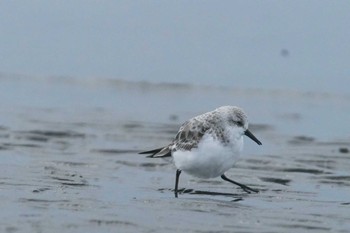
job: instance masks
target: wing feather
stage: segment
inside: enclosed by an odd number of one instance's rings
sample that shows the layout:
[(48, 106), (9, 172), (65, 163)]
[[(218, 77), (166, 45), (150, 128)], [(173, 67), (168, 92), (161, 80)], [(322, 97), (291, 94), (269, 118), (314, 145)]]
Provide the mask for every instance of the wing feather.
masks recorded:
[(139, 154), (151, 154), (146, 157), (153, 158), (166, 157), (170, 157), (171, 155), (170, 147), (169, 146), (165, 146), (167, 147), (164, 147), (152, 150), (147, 151), (139, 152)]
[(196, 117), (191, 119), (182, 124), (177, 134), (172, 142), (167, 146), (160, 148), (148, 151), (140, 152), (140, 154), (151, 154), (147, 157), (157, 158), (162, 157), (167, 157), (171, 156), (172, 152), (178, 150), (192, 150), (193, 148), (197, 148), (200, 141), (204, 135), (204, 134), (213, 130), (211, 126), (212, 122), (205, 121), (204, 118), (205, 114)]
[(180, 128), (173, 142), (174, 145), (177, 150), (190, 150), (194, 148), (197, 148), (198, 144), (203, 136), (210, 128), (209, 124), (204, 124), (200, 121), (196, 119), (191, 119), (191, 120), (184, 123)]

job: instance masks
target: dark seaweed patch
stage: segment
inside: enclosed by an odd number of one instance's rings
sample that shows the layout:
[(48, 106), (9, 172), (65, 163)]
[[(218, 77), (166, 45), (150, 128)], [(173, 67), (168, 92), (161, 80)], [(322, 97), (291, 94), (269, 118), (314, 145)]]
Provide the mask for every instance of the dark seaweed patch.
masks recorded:
[(60, 202), (66, 203), (70, 201), (68, 200), (50, 200), (44, 199), (28, 198), (21, 198), (20, 201), (23, 202), (32, 202), (47, 203), (62, 203)]
[(34, 193), (38, 193), (43, 192), (51, 189), (47, 188), (39, 188), (32, 191)]
[(41, 146), (36, 144), (28, 144), (12, 143), (4, 143), (3, 146), (8, 147), (19, 147), (34, 148), (41, 148)]
[(24, 131), (24, 133), (26, 133), (34, 135), (47, 137), (58, 138), (84, 138), (85, 136), (85, 134), (79, 133), (72, 131), (59, 131), (41, 130), (32, 130), (28, 131)]
[[(51, 176), (51, 179), (58, 180), (61, 185), (76, 186), (85, 186), (89, 185), (86, 183), (88, 182), (83, 179), (79, 179), (77, 180), (73, 179), (63, 178), (55, 176)], [(82, 178), (80, 175), (78, 178)]]
[(324, 176), (323, 178), (330, 180), (341, 181), (350, 181), (350, 176)]
[(295, 224), (278, 224), (278, 226), (284, 227), (288, 229), (300, 229), (309, 230), (328, 231), (332, 228), (327, 227), (313, 226), (309, 225)]
[(0, 146), (0, 150), (7, 150), (9, 148), (7, 146), (1, 145)]
[(349, 149), (345, 147), (341, 147), (340, 149), (339, 147), (339, 152), (342, 153), (349, 153)]
[(296, 145), (303, 144), (307, 144), (311, 143), (315, 141), (315, 138), (306, 136), (297, 136), (292, 139), (288, 141), (291, 144)]
[(42, 142), (46, 142), (50, 139), (49, 138), (40, 136), (26, 136), (26, 139), (32, 141)]
[(267, 182), (280, 184), (283, 185), (287, 186), (291, 181), (290, 179), (273, 178), (269, 177), (260, 177), (260, 180)]
[(301, 173), (318, 174), (322, 174), (326, 173), (322, 170), (315, 169), (299, 168), (287, 168), (279, 170), (283, 172), (297, 173)]

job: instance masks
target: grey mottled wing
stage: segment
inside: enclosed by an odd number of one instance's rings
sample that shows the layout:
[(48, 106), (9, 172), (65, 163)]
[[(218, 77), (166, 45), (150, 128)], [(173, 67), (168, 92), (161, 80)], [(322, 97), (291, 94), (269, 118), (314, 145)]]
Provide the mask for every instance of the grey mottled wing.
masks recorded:
[(200, 121), (196, 119), (191, 119), (191, 120), (184, 123), (180, 128), (172, 144), (176, 147), (172, 149), (175, 150), (190, 150), (194, 148), (197, 148), (198, 144), (205, 133), (209, 130), (210, 130), (210, 125), (204, 122)]
[(199, 142), (203, 136), (210, 128), (209, 124), (202, 122), (197, 119), (191, 119), (183, 124), (180, 128), (175, 138), (172, 143), (167, 146), (160, 148), (147, 151), (140, 152), (139, 154), (151, 154), (146, 157), (156, 158), (163, 157), (167, 157), (171, 156), (171, 151), (182, 150), (190, 150), (197, 147)]
[(179, 150), (190, 150), (194, 148), (197, 148), (200, 141), (206, 132), (213, 133), (213, 122), (206, 119), (204, 114), (197, 117), (191, 119), (183, 124), (180, 128), (174, 140), (167, 146), (161, 148), (155, 149), (148, 151), (140, 152), (140, 154), (151, 154), (147, 157), (157, 158), (162, 157), (167, 157), (171, 156), (172, 152)]

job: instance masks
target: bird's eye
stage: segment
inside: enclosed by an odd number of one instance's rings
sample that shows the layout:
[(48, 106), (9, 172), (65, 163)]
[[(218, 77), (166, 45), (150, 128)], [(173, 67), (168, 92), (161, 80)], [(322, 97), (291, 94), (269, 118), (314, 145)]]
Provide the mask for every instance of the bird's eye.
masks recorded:
[(244, 123), (243, 125), (243, 121), (239, 120), (236, 121), (236, 120), (231, 119), (230, 121), (231, 123), (240, 127), (243, 127)]
[(241, 121), (237, 121), (236, 124), (241, 127), (242, 125), (243, 127), (243, 122)]

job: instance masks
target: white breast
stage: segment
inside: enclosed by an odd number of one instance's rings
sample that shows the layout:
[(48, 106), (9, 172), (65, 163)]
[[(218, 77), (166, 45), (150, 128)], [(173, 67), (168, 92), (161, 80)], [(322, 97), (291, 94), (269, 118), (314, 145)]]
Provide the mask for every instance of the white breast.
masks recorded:
[(233, 167), (234, 163), (238, 160), (243, 146), (243, 138), (241, 135), (237, 136), (237, 132), (230, 132), (230, 143), (224, 146), (222, 143), (217, 140), (214, 140), (212, 136), (208, 134), (204, 135), (197, 148), (195, 148), (190, 151), (184, 151), (178, 150), (173, 153), (173, 157), (176, 168), (183, 170), (185, 172), (197, 177), (204, 178), (212, 178), (217, 177), (223, 174), (229, 169)]

